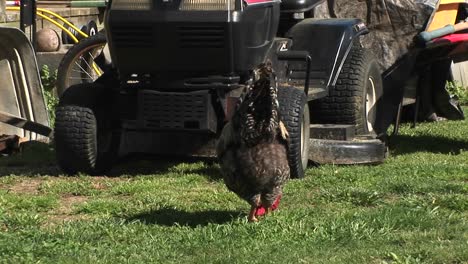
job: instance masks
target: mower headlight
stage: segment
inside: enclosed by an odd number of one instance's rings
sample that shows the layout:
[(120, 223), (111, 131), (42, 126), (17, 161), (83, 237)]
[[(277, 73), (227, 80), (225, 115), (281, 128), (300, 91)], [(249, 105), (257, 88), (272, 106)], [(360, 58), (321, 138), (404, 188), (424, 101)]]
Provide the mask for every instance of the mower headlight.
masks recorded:
[(147, 10), (151, 10), (152, 8), (152, 0), (113, 0), (112, 3), (111, 9), (116, 10), (143, 10), (141, 11)]
[(180, 6), (180, 10), (183, 11), (223, 11), (234, 10), (235, 8), (235, 0), (182, 0), (182, 2)]

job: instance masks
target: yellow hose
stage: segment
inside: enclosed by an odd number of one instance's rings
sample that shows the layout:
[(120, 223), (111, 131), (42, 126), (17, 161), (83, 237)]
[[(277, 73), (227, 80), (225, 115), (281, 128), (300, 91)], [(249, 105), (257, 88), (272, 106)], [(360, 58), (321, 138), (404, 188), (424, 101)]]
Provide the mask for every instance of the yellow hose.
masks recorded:
[[(57, 14), (51, 11), (41, 8), (37, 8), (38, 11), (46, 13), (56, 17), (57, 18), (75, 30), (80, 34), (85, 37), (88, 37), (88, 35), (77, 28), (72, 24), (64, 18)], [(74, 34), (54, 20), (43, 14), (38, 12), (36, 12), (37, 15), (46, 20), (50, 22), (68, 34), (75, 43), (78, 43), (79, 41), (74, 35)], [(102, 73), (94, 61), (93, 60), (92, 66), (97, 75), (102, 75)], [(6, 10), (13, 11), (20, 11), (20, 7), (6, 7)]]
[[(46, 13), (53, 16), (58, 19), (62, 21), (67, 25), (73, 29), (78, 33), (84, 37), (88, 37), (88, 35), (87, 34), (83, 32), (67, 20), (61, 16), (56, 13), (46, 9), (42, 8), (37, 8), (38, 13), (37, 11), (36, 13), (43, 18), (44, 18), (40, 12)], [(60, 25), (59, 27), (57, 24), (59, 23), (54, 23), (54, 25), (57, 25), (60, 29), (64, 30), (75, 42), (79, 42), (78, 41), (71, 32)], [(6, 7), (6, 10), (15, 11), (20, 11), (20, 7)], [(47, 19), (45, 20), (52, 21), (48, 19)]]
[(76, 27), (66, 19), (54, 12), (43, 8), (37, 8), (37, 11), (43, 12), (51, 15), (56, 17), (58, 19), (62, 21), (66, 24), (72, 28), (81, 35), (86, 38), (86, 37), (90, 37), (85, 33), (81, 31), (81, 30)]
[(72, 39), (75, 43), (78, 43), (79, 41), (74, 35), (73, 33), (72, 33), (67, 29), (54, 20), (45, 15), (41, 14), (42, 13), (37, 13), (37, 15), (46, 20), (50, 22), (66, 32)]

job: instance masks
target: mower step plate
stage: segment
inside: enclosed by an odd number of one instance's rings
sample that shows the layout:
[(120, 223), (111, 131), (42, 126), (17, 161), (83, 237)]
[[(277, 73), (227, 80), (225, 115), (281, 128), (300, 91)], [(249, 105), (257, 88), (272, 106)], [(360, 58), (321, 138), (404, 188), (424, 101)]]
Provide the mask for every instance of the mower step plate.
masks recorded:
[(378, 164), (384, 161), (388, 154), (387, 146), (380, 140), (369, 136), (357, 136), (352, 140), (339, 140), (319, 139), (311, 138), (309, 142), (310, 146), (309, 151), (309, 160), (319, 164), (335, 164), (342, 165), (365, 164)]
[(310, 138), (320, 139), (337, 140), (343, 140), (348, 141), (354, 139), (355, 135), (355, 129), (353, 125), (347, 125), (327, 124), (311, 124), (310, 127)]

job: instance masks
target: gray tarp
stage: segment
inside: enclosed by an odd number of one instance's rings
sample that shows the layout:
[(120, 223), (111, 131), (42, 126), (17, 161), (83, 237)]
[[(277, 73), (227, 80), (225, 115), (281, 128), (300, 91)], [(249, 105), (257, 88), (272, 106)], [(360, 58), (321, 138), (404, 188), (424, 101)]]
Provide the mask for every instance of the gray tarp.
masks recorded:
[(412, 44), (414, 36), (425, 29), (427, 23), (438, 4), (439, 0), (328, 0), (333, 2), (334, 10), (328, 10), (327, 1), (318, 6), (315, 11), (315, 17), (320, 18), (327, 18), (335, 16), (339, 18), (360, 18), (365, 22), (370, 30), (370, 34), (361, 40), (364, 47), (371, 49), (376, 56), (383, 70), (387, 69), (395, 63), (395, 61), (406, 53)]

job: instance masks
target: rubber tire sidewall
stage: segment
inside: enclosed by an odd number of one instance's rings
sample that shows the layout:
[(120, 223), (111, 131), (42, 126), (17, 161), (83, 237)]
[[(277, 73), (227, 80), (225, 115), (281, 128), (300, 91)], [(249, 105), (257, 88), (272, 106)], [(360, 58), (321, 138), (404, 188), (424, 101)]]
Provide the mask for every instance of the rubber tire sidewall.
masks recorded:
[[(309, 132), (310, 122), (309, 109), (306, 96), (303, 91), (292, 87), (280, 87), (278, 90), (278, 98), (280, 109), (280, 116), (287, 129), (289, 134), (288, 155), (291, 178), (303, 178), (305, 175), (305, 171), (308, 161), (309, 139)], [(304, 146), (301, 150), (301, 140), (303, 139)], [(302, 125), (306, 129), (301, 129)]]
[[(363, 108), (361, 114), (359, 118), (361, 118), (360, 126), (356, 126), (356, 130), (357, 134), (362, 134), (375, 133), (376, 120), (376, 116), (379, 110), (378, 108), (379, 104), (379, 100), (383, 94), (383, 83), (381, 75), (379, 66), (376, 60), (372, 55), (368, 54), (369, 58), (368, 63), (369, 67), (366, 68), (366, 72), (365, 76), (366, 80), (372, 78), (374, 85), (375, 95), (376, 97), (373, 111), (374, 119), (372, 123), (373, 130), (371, 132), (368, 128), (367, 124), (368, 120), (366, 110), (367, 112), (366, 101), (366, 96), (368, 89), (370, 89), (369, 85), (369, 81), (366, 81), (365, 87), (362, 91)], [(370, 51), (365, 50), (366, 53)]]

